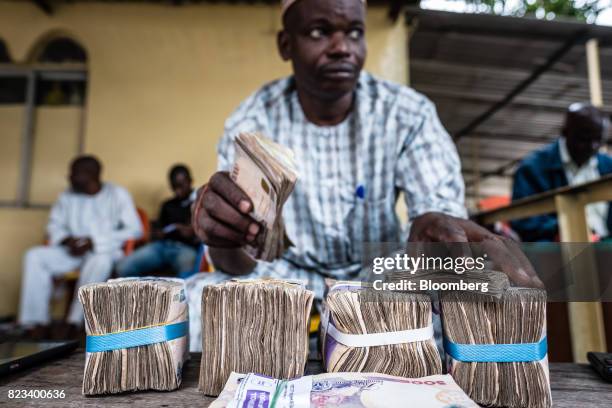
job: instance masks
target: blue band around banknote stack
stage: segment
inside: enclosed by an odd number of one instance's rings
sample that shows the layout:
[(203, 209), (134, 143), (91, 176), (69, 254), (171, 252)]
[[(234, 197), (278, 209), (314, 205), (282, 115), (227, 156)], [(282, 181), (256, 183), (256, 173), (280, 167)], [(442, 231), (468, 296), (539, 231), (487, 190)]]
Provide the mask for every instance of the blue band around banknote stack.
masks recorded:
[(534, 343), (500, 344), (456, 344), (444, 337), (444, 350), (455, 360), (463, 362), (526, 362), (543, 360), (547, 353), (547, 340), (545, 336), (540, 342)]
[(173, 340), (188, 335), (188, 322), (184, 321), (178, 323), (161, 325), (138, 329), (100, 335), (90, 335), (86, 337), (86, 352), (99, 352), (130, 348)]

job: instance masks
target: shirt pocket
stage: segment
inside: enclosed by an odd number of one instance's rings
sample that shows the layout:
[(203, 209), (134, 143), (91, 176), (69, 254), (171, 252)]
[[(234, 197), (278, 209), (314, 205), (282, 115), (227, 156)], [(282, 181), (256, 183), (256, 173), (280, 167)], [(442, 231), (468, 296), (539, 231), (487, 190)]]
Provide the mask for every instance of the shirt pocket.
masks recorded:
[(391, 195), (384, 195), (380, 197), (368, 197), (360, 198), (354, 193), (351, 198), (345, 196), (346, 214), (343, 221), (347, 234), (346, 238), (349, 249), (350, 258), (357, 262), (361, 261), (364, 243), (395, 242), (400, 239), (400, 225), (395, 212), (395, 198)]

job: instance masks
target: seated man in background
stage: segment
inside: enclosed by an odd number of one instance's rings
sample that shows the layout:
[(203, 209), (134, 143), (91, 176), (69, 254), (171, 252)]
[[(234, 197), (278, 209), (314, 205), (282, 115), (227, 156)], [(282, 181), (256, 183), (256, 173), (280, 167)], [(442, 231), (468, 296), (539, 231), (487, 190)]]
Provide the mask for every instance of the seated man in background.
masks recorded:
[(158, 220), (153, 226), (152, 233), (153, 242), (142, 247), (129, 256), (120, 261), (117, 267), (118, 274), (123, 277), (134, 276), (140, 276), (162, 268), (171, 268), (177, 275), (186, 276), (192, 273), (197, 255), (198, 240), (191, 225), (191, 210), (192, 180), (189, 169), (185, 166), (180, 164), (172, 167), (169, 173), (169, 184), (175, 196), (162, 204)]
[[(141, 223), (129, 191), (119, 186), (101, 181), (101, 164), (94, 156), (79, 156), (71, 163), (69, 179), (71, 187), (61, 194), (51, 210), (47, 230), (49, 245), (32, 248), (25, 254), (18, 322), (24, 327), (34, 328), (33, 332), (43, 336), (46, 328), (50, 322), (49, 304), (51, 296), (53, 277), (79, 269), (80, 273), (76, 289), (85, 284), (104, 281), (110, 276), (115, 261), (123, 255), (122, 247), (127, 240), (139, 238), (142, 234)], [(82, 326), (83, 315), (82, 308), (77, 299), (73, 299), (66, 322), (75, 327)]]
[[(605, 114), (590, 104), (574, 103), (568, 109), (561, 135), (558, 140), (525, 158), (514, 175), (513, 200), (519, 199), (561, 187), (577, 185), (598, 179), (604, 175), (612, 173), (612, 157), (598, 151), (605, 142), (609, 128), (609, 120)], [(556, 214), (549, 214), (513, 221), (511, 225), (524, 241), (554, 241), (558, 236), (558, 222)], [(600, 238), (608, 237), (612, 229), (612, 215), (608, 202), (592, 203), (586, 207), (587, 222), (593, 234)]]

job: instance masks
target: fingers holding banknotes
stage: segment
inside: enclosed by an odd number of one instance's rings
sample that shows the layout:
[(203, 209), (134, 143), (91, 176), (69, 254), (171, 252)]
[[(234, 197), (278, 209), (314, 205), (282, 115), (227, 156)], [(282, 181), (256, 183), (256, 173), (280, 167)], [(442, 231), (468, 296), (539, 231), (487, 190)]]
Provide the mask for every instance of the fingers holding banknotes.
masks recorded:
[(481, 249), (487, 256), (493, 267), (506, 273), (512, 282), (521, 286), (542, 288), (543, 285), (531, 264), (520, 248), (518, 244), (510, 239), (495, 234), (469, 220), (453, 217), (442, 213), (430, 212), (415, 218), (411, 227), (409, 242), (479, 243)]
[(248, 215), (252, 210), (253, 206), (248, 197), (231, 179), (227, 172), (217, 172), (210, 178), (209, 183), (200, 189), (193, 211), (193, 222), (196, 233), (203, 242), (211, 247), (232, 248), (240, 247), (254, 241), (261, 227)]

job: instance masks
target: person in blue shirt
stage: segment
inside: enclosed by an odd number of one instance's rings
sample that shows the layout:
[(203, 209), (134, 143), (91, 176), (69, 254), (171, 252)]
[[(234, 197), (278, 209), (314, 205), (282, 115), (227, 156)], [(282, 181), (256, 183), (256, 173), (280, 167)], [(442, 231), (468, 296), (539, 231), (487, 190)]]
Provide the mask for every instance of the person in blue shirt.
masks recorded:
[[(515, 173), (512, 197), (513, 201), (544, 192), (566, 186), (571, 186), (590, 182), (612, 172), (612, 157), (598, 151), (606, 140), (609, 128), (609, 118), (602, 111), (587, 103), (574, 103), (568, 108), (561, 136), (554, 142), (533, 153), (524, 159)], [(558, 221), (555, 213), (512, 221), (511, 225), (523, 241), (531, 242), (544, 241), (554, 241), (558, 239)], [(592, 203), (586, 207), (587, 222), (592, 233), (602, 239), (609, 237), (612, 230), (612, 212), (608, 202)]]

